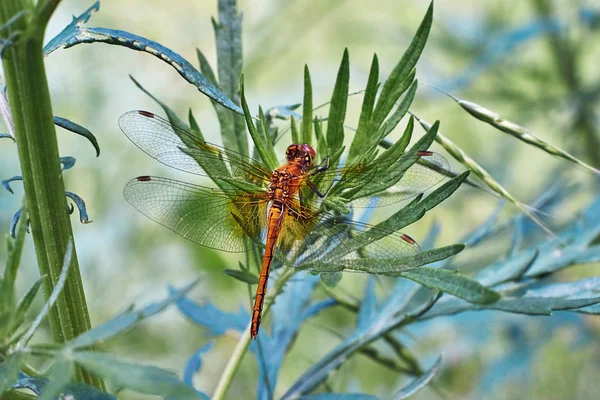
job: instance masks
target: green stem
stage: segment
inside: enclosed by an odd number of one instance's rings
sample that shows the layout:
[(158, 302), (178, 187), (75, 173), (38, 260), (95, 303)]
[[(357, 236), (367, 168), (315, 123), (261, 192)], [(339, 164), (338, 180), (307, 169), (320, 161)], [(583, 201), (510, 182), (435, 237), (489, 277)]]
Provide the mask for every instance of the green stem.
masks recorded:
[[(246, 330), (244, 330), (232, 355), (227, 364), (211, 400), (223, 400), (234, 377), (247, 351), (251, 341), (250, 332), (250, 323)], [(273, 303), (276, 297), (282, 290), (289, 279), (293, 276), (296, 271), (290, 267), (284, 267), (279, 278), (276, 282), (265, 302), (262, 314), (263, 319), (268, 314)]]
[[(26, 12), (25, 17), (21, 18), (1, 33), (6, 37), (17, 32), (17, 39), (6, 48), (2, 59), (19, 156), (27, 206), (40, 274), (49, 276), (43, 283), (44, 294), (47, 300), (60, 274), (67, 244), (73, 235), (66, 200), (49, 91), (42, 50), (45, 25), (58, 1), (40, 0), (36, 11), (43, 11), (42, 15), (35, 14), (31, 0), (1, 0), (0, 5), (0, 26), (16, 14)], [(56, 304), (48, 316), (54, 342), (63, 343), (90, 329), (90, 322), (76, 255), (73, 249), (72, 264), (66, 285)], [(102, 381), (78, 368), (74, 378), (104, 390)]]

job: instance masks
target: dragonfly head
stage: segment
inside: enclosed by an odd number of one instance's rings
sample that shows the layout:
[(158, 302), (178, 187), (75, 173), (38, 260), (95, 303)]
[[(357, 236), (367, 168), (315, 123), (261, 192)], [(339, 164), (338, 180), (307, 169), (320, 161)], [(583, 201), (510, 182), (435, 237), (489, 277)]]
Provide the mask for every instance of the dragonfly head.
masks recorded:
[(313, 164), (316, 157), (316, 152), (310, 145), (306, 144), (292, 144), (287, 148), (286, 153), (286, 157), (288, 162), (295, 162), (300, 164), (306, 169), (310, 168)]

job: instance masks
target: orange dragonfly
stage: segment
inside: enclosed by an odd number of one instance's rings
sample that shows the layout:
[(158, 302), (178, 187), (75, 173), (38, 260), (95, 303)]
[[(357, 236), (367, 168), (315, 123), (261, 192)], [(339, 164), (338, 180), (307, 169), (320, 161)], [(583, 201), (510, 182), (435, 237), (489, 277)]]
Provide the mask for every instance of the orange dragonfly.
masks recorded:
[[(230, 252), (244, 252), (258, 246), (265, 249), (253, 309), (250, 334), (254, 339), (258, 334), (268, 278), (273, 261), (315, 273), (350, 271), (373, 272), (382, 274), (398, 272), (404, 264), (410, 265), (420, 253), (419, 245), (406, 234), (349, 220), (343, 214), (323, 210), (328, 198), (337, 198), (354, 207), (377, 207), (412, 198), (430, 188), (443, 179), (444, 175), (433, 170), (447, 171), (449, 167), (444, 158), (430, 151), (417, 151), (403, 159), (408, 168), (395, 178), (385, 171), (386, 164), (361, 163), (342, 167), (329, 168), (329, 156), (317, 165), (315, 150), (307, 144), (292, 144), (286, 150), (286, 164), (272, 171), (262, 163), (239, 153), (210, 143), (148, 111), (132, 111), (120, 116), (119, 125), (128, 138), (143, 151), (163, 164), (189, 173), (210, 177), (219, 188), (207, 187), (161, 177), (141, 176), (129, 181), (124, 190), (125, 198), (143, 214), (191, 241), (210, 248)], [(423, 158), (433, 169), (414, 162)]]

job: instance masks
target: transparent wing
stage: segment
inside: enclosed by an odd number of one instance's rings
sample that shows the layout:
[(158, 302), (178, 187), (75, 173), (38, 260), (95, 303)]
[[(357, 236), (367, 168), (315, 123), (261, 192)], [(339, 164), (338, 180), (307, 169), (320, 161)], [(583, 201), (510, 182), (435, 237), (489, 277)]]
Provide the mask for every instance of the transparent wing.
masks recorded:
[(393, 274), (405, 269), (413, 268), (418, 262), (421, 252), (417, 243), (406, 234), (391, 231), (339, 217), (323, 212), (312, 212), (296, 203), (289, 203), (289, 208), (275, 252), (275, 257), (283, 263), (297, 268), (317, 272), (356, 271), (383, 274)]
[(183, 129), (173, 125), (168, 121), (152, 113), (145, 111), (131, 111), (122, 115), (119, 120), (119, 125), (121, 129), (130, 140), (143, 151), (160, 162), (171, 167), (194, 174), (224, 179), (237, 178), (244, 178), (244, 181), (269, 181), (272, 172), (260, 162), (236, 152), (204, 141)]
[(316, 173), (308, 180), (314, 180), (318, 182), (318, 187), (324, 190), (334, 181), (334, 186), (340, 184), (349, 184), (348, 188), (340, 192), (332, 191), (335, 195), (348, 198), (352, 206), (362, 208), (369, 208), (388, 205), (415, 197), (433, 187), (445, 178), (450, 169), (448, 161), (442, 156), (436, 153), (428, 151), (423, 151), (414, 156), (417, 161), (413, 164), (398, 177), (390, 173), (388, 168), (375, 164), (358, 164), (337, 168), (328, 169), (322, 172)]
[(266, 223), (266, 210), (267, 202), (263, 193), (241, 193), (237, 191), (229, 192), (217, 189), (204, 187), (165, 178), (142, 176), (129, 182), (124, 189), (125, 198), (143, 214), (187, 239), (198, 244), (215, 249), (230, 252), (239, 252), (246, 251), (254, 246), (253, 240), (248, 240), (248, 235), (260, 236)]

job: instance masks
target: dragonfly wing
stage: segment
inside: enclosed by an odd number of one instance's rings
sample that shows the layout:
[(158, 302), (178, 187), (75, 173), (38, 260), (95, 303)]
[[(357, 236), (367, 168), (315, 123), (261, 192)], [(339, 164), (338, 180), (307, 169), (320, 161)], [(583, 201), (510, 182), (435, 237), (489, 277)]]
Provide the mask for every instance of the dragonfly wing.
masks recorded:
[(332, 190), (335, 195), (347, 198), (349, 205), (360, 208), (369, 208), (383, 206), (410, 199), (432, 188), (446, 177), (450, 169), (448, 161), (442, 156), (436, 153), (425, 151), (413, 156), (413, 160), (407, 158), (408, 162), (416, 161), (398, 176), (389, 173), (388, 168), (378, 165), (358, 164), (330, 170), (315, 174), (313, 177), (328, 184), (334, 180), (334, 185), (346, 185), (345, 189), (340, 191)]
[(131, 204), (146, 216), (193, 242), (214, 249), (231, 252), (242, 252), (254, 247), (254, 239), (248, 235), (260, 236), (266, 221), (266, 208), (267, 202), (263, 193), (241, 193), (237, 191), (230, 192), (195, 185), (166, 178), (144, 176), (131, 180), (124, 189), (124, 195)]
[(120, 127), (127, 137), (143, 151), (160, 162), (174, 168), (197, 175), (209, 176), (213, 178), (228, 179), (232, 177), (255, 181), (269, 181), (272, 172), (261, 163), (237, 152), (204, 141), (187, 131), (152, 113), (145, 111), (131, 111), (122, 115), (119, 120)]
[(393, 274), (417, 264), (421, 251), (417, 243), (407, 235), (360, 223), (326, 213), (314, 213), (298, 205), (289, 207), (293, 210), (303, 210), (303, 212), (290, 212), (286, 218), (274, 256), (284, 263), (300, 269), (309, 270), (317, 273), (345, 271), (365, 272), (383, 274)]

